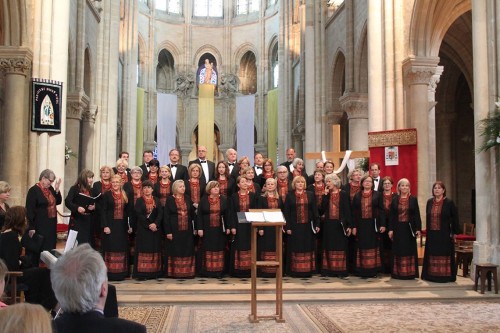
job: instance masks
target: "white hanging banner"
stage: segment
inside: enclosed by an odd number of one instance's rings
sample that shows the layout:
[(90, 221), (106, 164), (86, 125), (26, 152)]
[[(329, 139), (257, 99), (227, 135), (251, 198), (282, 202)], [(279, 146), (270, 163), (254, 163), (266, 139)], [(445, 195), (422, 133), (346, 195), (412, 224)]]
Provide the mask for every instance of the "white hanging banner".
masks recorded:
[(157, 93), (157, 143), (158, 159), (161, 165), (170, 163), (168, 154), (171, 149), (176, 148), (176, 131), (177, 109), (177, 95), (173, 94)]
[(245, 156), (249, 157), (251, 163), (253, 163), (254, 151), (254, 125), (255, 103), (255, 95), (248, 95), (244, 96), (236, 96), (236, 122), (237, 144), (238, 158)]

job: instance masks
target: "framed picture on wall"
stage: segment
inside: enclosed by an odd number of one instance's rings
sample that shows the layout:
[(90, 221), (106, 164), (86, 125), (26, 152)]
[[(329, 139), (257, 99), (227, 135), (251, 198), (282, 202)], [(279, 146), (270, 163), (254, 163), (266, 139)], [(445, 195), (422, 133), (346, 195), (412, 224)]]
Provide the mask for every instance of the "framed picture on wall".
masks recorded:
[(61, 133), (61, 124), (62, 82), (32, 78), (32, 122), (31, 131), (46, 132)]

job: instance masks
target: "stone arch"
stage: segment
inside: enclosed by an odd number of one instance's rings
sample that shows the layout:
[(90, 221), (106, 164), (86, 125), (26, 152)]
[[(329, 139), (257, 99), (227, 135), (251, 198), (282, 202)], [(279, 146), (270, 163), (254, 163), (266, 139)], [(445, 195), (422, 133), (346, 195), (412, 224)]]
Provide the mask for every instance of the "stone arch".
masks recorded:
[(222, 64), (221, 59), (222, 61), (222, 57), (218, 49), (211, 45), (206, 44), (201, 47), (194, 53), (193, 62), (192, 62), (194, 70), (196, 70), (198, 66), (199, 61), (202, 56), (207, 53), (211, 54), (214, 58), (216, 63), (218, 72), (220, 73), (222, 69), (221, 68)]
[[(161, 41), (156, 47), (155, 54), (158, 55), (163, 49), (168, 50), (171, 54), (174, 60), (174, 63), (179, 64), (180, 62), (181, 54), (182, 54), (175, 44), (174, 44), (169, 41)], [(148, 48), (144, 47), (145, 57), (146, 60), (147, 58), (147, 49)]]
[(156, 68), (156, 91), (161, 92), (173, 92), (175, 88), (175, 62), (173, 57), (171, 53), (166, 49), (162, 49), (158, 54), (158, 62)]
[(94, 94), (92, 94), (93, 80), (92, 69), (91, 52), (89, 47), (87, 47), (84, 52), (84, 62), (83, 83), (83, 87), (85, 94), (90, 97)]
[(254, 44), (249, 43), (245, 43), (238, 46), (234, 53), (233, 63), (236, 64), (237, 68), (235, 68), (235, 71), (238, 72), (241, 58), (249, 51), (253, 53), (256, 57), (257, 60), (258, 58), (258, 53), (256, 48)]
[(12, 1), (8, 0), (2, 0), (1, 6), (4, 10), (1, 11), (0, 23), (1, 21), (0, 45), (9, 46), (23, 46), (30, 45), (29, 34), (27, 33), (28, 29), (27, 25), (28, 25), (30, 21), (27, 16), (27, 6), (25, 0)]
[(268, 64), (269, 62), (268, 71), (268, 90), (274, 89), (278, 87), (274, 84), (276, 80), (279, 80), (279, 72), (277, 78), (276, 77), (275, 68), (277, 65), (279, 69), (279, 44), (277, 35), (273, 35), (269, 44), (268, 49)]
[(367, 27), (367, 22), (365, 22), (359, 38), (358, 43), (355, 48), (355, 56), (354, 77), (354, 87), (355, 91), (363, 93), (368, 93), (368, 50)]
[(414, 4), (410, 25), (409, 40), (410, 54), (417, 56), (430, 57), (434, 57), (438, 56), (442, 40), (449, 28), (454, 23), (456, 19), (466, 12), (471, 10), (471, 0), (465, 0), (437, 1), (431, 0), (416, 0)]
[(240, 65), (238, 74), (240, 82), (240, 91), (244, 94), (255, 94), (257, 91), (257, 61), (255, 53), (251, 51), (247, 51), (242, 57), (239, 63)]
[(330, 106), (330, 112), (337, 113), (341, 112), (342, 108), (339, 99), (344, 94), (346, 89), (345, 74), (345, 56), (343, 50), (338, 49), (335, 55), (333, 64), (331, 86), (330, 93), (331, 91)]

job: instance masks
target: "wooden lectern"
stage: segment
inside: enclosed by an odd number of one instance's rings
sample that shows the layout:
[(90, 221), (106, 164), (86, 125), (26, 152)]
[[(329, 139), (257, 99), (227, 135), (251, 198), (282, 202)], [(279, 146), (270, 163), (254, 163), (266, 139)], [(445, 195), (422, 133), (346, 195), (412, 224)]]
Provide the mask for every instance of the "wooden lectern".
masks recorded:
[[(248, 320), (252, 323), (257, 323), (261, 319), (274, 319), (278, 322), (285, 322), (283, 315), (283, 301), (282, 278), (283, 274), (282, 241), (282, 229), (285, 224), (284, 220), (281, 222), (259, 222), (249, 221), (251, 224), (251, 313)], [(261, 316), (257, 316), (257, 268), (263, 266), (272, 267), (276, 267), (276, 313), (273, 315)], [(257, 261), (257, 235), (259, 227), (274, 227), (276, 231), (276, 261)], [(250, 212), (282, 212), (278, 209), (251, 209)]]

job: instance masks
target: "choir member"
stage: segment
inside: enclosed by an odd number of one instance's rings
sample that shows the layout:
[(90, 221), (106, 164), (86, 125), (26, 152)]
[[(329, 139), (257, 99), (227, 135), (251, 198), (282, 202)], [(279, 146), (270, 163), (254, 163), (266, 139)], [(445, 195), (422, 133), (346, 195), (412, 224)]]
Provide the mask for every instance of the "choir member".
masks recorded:
[(171, 189), (172, 185), (171, 176), (171, 169), (166, 165), (160, 166), (160, 180), (154, 185), (154, 189), (153, 194), (155, 197), (159, 198), (162, 206), (164, 207), (167, 199), (167, 197), (171, 195)]

